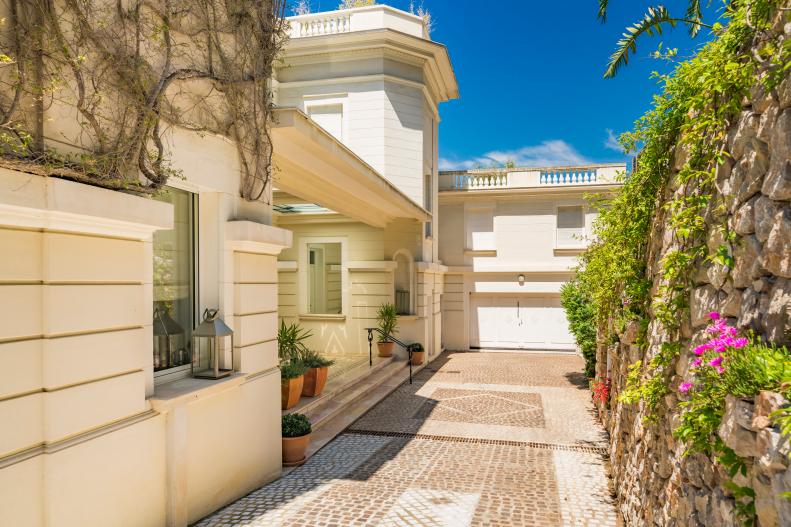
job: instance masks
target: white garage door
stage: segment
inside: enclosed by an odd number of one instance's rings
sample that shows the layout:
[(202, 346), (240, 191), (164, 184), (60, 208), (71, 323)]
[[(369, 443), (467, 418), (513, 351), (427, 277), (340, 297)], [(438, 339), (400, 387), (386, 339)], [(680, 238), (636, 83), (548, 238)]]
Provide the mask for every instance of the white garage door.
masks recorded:
[(574, 349), (574, 341), (568, 330), (568, 325), (564, 311), (561, 306), (559, 295), (540, 296), (472, 295), (470, 300), (470, 346), (478, 348), (534, 349)]

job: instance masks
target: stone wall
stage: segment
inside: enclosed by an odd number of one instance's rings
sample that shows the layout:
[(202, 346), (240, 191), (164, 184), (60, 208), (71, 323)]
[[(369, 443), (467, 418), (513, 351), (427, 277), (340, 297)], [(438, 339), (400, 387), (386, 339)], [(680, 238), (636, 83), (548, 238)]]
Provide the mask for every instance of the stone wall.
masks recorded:
[[(599, 347), (597, 375), (612, 378), (611, 408), (601, 407), (601, 416), (611, 435), (610, 457), (621, 510), (628, 525), (663, 525), (706, 526), (737, 525), (733, 498), (723, 483), (729, 479), (722, 469), (704, 454), (684, 456), (685, 445), (673, 438), (672, 431), (679, 425), (679, 395), (676, 389), (686, 373), (691, 347), (704, 341), (708, 312), (717, 311), (728, 317), (728, 322), (744, 330), (751, 330), (772, 342), (787, 345), (791, 342), (791, 144), (791, 81), (787, 78), (771, 94), (756, 88), (743, 103), (743, 111), (728, 133), (725, 147), (732, 157), (717, 169), (716, 192), (725, 200), (727, 219), (713, 211), (708, 215), (710, 251), (723, 244), (723, 231), (715, 226), (725, 223), (738, 235), (733, 249), (734, 269), (711, 263), (701, 266), (695, 276), (695, 288), (691, 291), (689, 316), (681, 321), (685, 348), (676, 361), (669, 394), (660, 405), (656, 422), (646, 422), (643, 404), (627, 405), (616, 402), (618, 393), (624, 389), (628, 366), (638, 360), (649, 361), (666, 337), (656, 320), (648, 322), (648, 348), (636, 346), (637, 324), (622, 330), (618, 343)], [(730, 398), (719, 434), (725, 443), (750, 462), (746, 477), (739, 476), (735, 482), (755, 488), (758, 525), (762, 527), (791, 525), (791, 502), (777, 495), (791, 489), (791, 472), (788, 459), (789, 443), (768, 421), (770, 411), (788, 403), (777, 394), (765, 392), (752, 401)], [(659, 259), (673, 247), (673, 236), (661, 211), (652, 234), (650, 267), (656, 290), (660, 282)], [(778, 14), (771, 37), (779, 42), (791, 35), (791, 16), (786, 12)], [(676, 170), (684, 164), (684, 151), (676, 152)], [(664, 197), (665, 201), (684, 190), (671, 187)]]

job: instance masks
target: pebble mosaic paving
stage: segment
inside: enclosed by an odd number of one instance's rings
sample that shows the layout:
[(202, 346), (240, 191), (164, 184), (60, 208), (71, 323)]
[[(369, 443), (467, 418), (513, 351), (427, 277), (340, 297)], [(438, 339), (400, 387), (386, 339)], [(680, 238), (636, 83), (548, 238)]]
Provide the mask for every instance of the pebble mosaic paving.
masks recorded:
[[(415, 385), (404, 384), (352, 426), (309, 459), (307, 463), (278, 480), (255, 491), (197, 524), (201, 527), (360, 526), (505, 527), (620, 526), (610, 496), (601, 449), (606, 438), (591, 414), (590, 393), (580, 388), (576, 375), (583, 363), (577, 356), (506, 353), (452, 353), (443, 355), (417, 376)], [(550, 404), (550, 397), (561, 399)]]

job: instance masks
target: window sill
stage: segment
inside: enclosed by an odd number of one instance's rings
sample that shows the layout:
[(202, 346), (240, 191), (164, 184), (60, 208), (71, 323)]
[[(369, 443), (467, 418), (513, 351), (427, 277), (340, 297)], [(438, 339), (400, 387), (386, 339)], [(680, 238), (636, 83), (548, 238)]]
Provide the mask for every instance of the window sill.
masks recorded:
[(299, 317), (300, 320), (313, 321), (328, 321), (343, 322), (347, 319), (345, 314), (300, 314)]
[(558, 247), (554, 248), (553, 252), (555, 256), (571, 256), (578, 255), (584, 252), (588, 248), (584, 246), (580, 246), (578, 247)]
[(157, 385), (153, 394), (148, 400), (154, 410), (161, 411), (166, 410), (187, 401), (191, 402), (224, 391), (242, 384), (246, 379), (246, 374), (239, 372), (235, 372), (228, 376), (215, 380), (200, 379), (189, 377)]
[(398, 318), (399, 322), (407, 322), (416, 321), (423, 318), (423, 317), (416, 315), (398, 315)]

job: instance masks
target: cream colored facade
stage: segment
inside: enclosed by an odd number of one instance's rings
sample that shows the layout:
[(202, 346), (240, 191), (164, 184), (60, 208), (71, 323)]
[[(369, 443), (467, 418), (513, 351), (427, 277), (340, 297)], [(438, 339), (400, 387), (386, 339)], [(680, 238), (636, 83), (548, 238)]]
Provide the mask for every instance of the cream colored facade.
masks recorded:
[[(172, 178), (169, 185), (188, 194), (194, 206), (194, 315), (214, 307), (234, 332), (234, 373), (220, 380), (193, 379), (185, 367), (159, 370), (153, 358), (153, 305), (163, 294), (155, 285), (155, 235), (176, 225), (174, 206), (157, 200), (0, 168), (0, 296), (7, 307), (0, 323), (0, 440), (0, 525), (19, 527), (188, 525), (281, 474), (280, 387), (276, 340), (278, 313), (317, 330), (316, 348), (359, 353), (376, 306), (394, 297), (393, 284), (409, 281), (414, 315), (402, 319), (402, 337), (422, 343), (434, 354), (440, 349), (440, 297), (444, 283), (430, 224), (437, 191), (436, 153), (437, 103), (456, 96), (456, 85), (445, 48), (426, 39), (421, 19), (384, 6), (342, 12), (351, 23), (335, 35), (295, 35), (273, 82), (280, 108), (272, 131), (276, 169), (275, 194), (253, 203), (240, 199), (237, 147), (226, 138), (171, 126), (166, 136), (167, 157), (184, 178)], [(297, 308), (305, 242), (327, 238), (340, 241), (344, 255), (338, 269), (338, 298), (342, 319), (303, 318)], [(78, 119), (72, 107), (56, 102), (46, 109), (44, 133), (50, 148), (73, 150), (80, 144)], [(274, 213), (271, 205), (295, 200), (318, 204), (334, 211), (321, 219)], [(344, 109), (342, 129), (319, 125), (322, 105)]]
[(577, 255), (587, 246), (596, 212), (587, 196), (611, 192), (619, 186), (617, 174), (626, 170), (624, 163), (599, 165), (489, 170), (449, 171), (440, 173), (439, 213), (440, 259), (447, 268), (442, 306), (443, 340), (447, 348), (457, 350), (481, 348), (571, 350), (575, 348), (560, 301), (560, 286), (571, 278)]
[[(443, 292), (445, 267), (439, 263), (438, 244), (431, 227), (437, 222), (438, 154), (437, 139), (440, 103), (459, 96), (447, 49), (431, 41), (421, 18), (383, 5), (291, 17), (292, 35), (274, 81), (278, 106), (304, 114), (360, 161), (360, 170), (375, 173), (391, 186), (395, 202), (403, 203), (401, 213), (384, 214), (380, 211), (388, 195), (381, 193), (337, 203), (303, 179), (276, 178), (274, 223), (293, 232), (293, 246), (279, 254), (279, 315), (288, 322), (295, 321), (314, 332), (310, 345), (322, 351), (337, 354), (368, 354), (367, 327), (376, 326), (376, 309), (385, 302), (395, 302), (396, 291), (408, 291), (407, 313), (399, 319), (399, 336), (408, 342), (422, 342), (431, 358), (441, 351), (440, 299)], [(341, 260), (334, 262), (339, 304), (323, 314), (309, 313), (309, 247), (325, 243), (340, 244)], [(320, 204), (330, 210), (292, 213), (286, 209), (308, 203)], [(282, 148), (276, 148), (276, 163), (291, 169), (294, 158), (305, 159), (302, 153), (281, 161)], [(315, 168), (306, 166), (306, 172), (321, 171), (318, 161)]]

